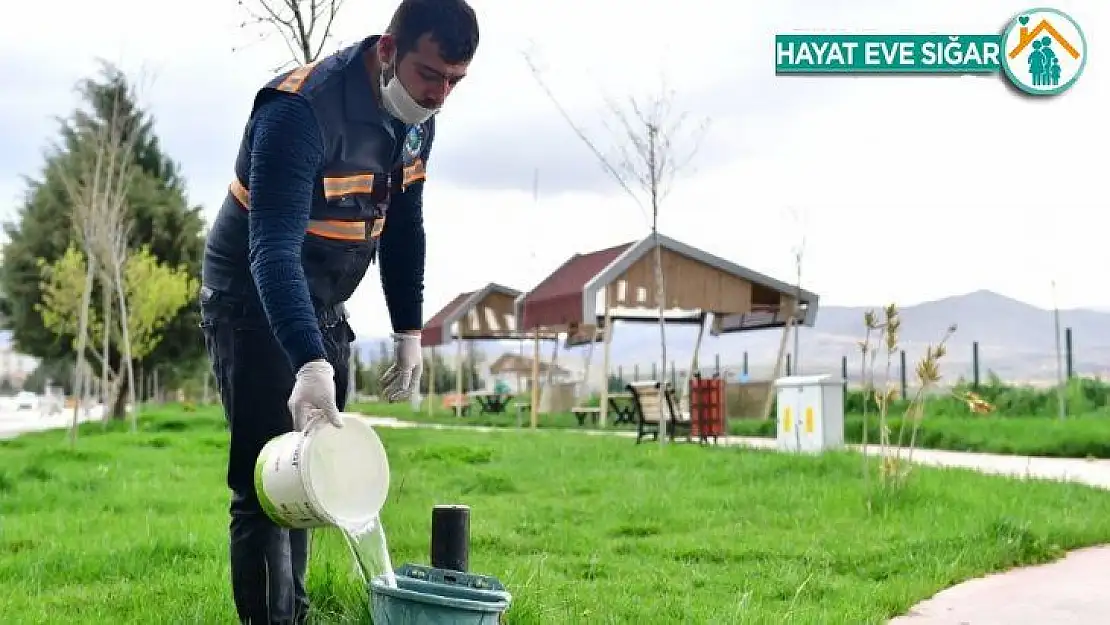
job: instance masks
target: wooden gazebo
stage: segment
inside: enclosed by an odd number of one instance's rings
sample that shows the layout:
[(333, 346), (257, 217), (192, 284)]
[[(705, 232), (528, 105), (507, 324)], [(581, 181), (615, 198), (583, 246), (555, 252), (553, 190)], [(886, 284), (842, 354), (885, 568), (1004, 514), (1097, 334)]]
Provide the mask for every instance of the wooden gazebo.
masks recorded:
[[(433, 367), (435, 349), (452, 341), (456, 342), (456, 359), (458, 364), (456, 375), (456, 393), (462, 394), (462, 345), (464, 341), (493, 340), (546, 340), (554, 337), (550, 334), (522, 332), (518, 329), (515, 302), (522, 292), (496, 283), (490, 283), (480, 289), (459, 294), (427, 321), (422, 330), (422, 346), (431, 348), (433, 352)], [(434, 375), (433, 370), (429, 375), (429, 412), (435, 401)]]
[[(567, 333), (573, 337), (603, 337), (603, 365), (606, 375), (609, 369), (612, 324), (617, 321), (659, 321), (659, 311), (655, 295), (655, 236), (650, 235), (642, 240), (572, 257), (529, 292), (516, 299), (516, 314), (521, 332)], [(663, 235), (658, 235), (662, 263), (665, 302), (663, 318), (666, 323), (697, 324), (700, 328), (691, 371), (696, 368), (698, 353), (708, 319), (712, 318), (711, 333), (717, 334), (783, 327), (784, 337), (777, 360), (782, 361), (786, 333), (793, 324), (814, 325), (819, 300), (816, 294), (764, 275)], [(538, 372), (533, 370), (532, 426), (537, 424)], [(608, 384), (602, 384), (599, 425), (606, 423)], [(538, 363), (539, 342), (534, 345), (535, 358)]]

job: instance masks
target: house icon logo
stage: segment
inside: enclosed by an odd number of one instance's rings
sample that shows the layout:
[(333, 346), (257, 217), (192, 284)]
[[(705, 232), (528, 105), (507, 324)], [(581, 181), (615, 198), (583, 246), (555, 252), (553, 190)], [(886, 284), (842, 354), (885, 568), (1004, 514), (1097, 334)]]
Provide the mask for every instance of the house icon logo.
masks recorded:
[(1015, 17), (1002, 34), (1002, 46), (1001, 65), (1007, 77), (1022, 91), (1035, 96), (1060, 94), (1073, 86), (1082, 73), (1086, 63), (1087, 47), (1084, 34), (1075, 20), (1059, 10), (1048, 8), (1039, 8), (1024, 12)]

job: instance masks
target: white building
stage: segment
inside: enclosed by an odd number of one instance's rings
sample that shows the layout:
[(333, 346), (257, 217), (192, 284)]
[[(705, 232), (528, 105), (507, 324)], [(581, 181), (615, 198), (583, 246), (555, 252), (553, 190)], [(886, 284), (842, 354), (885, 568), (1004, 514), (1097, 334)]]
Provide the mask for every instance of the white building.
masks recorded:
[(38, 359), (17, 352), (12, 349), (9, 336), (5, 333), (0, 333), (0, 380), (7, 380), (11, 386), (17, 389), (21, 388), (24, 381), (36, 368), (39, 363)]

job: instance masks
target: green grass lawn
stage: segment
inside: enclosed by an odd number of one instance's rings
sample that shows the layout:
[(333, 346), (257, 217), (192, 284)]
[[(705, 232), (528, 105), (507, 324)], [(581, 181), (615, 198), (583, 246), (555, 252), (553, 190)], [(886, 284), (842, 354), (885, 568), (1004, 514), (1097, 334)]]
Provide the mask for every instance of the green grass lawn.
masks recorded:
[[(476, 404), (472, 406), (470, 414), (461, 418), (456, 416), (455, 411), (437, 406), (430, 414), (426, 407), (414, 411), (407, 403), (367, 402), (358, 402), (347, 406), (347, 411), (382, 417), (390, 417), (420, 423), (432, 423), (448, 425), (464, 425), (490, 427), (509, 427), (516, 428), (518, 424), (518, 414), (514, 405), (510, 403), (505, 412), (492, 414), (479, 414)], [(584, 429), (571, 412), (542, 414), (538, 416), (538, 426), (545, 429)], [(622, 424), (615, 426), (611, 423), (614, 416), (610, 411), (608, 418), (610, 422), (605, 429), (635, 431), (636, 424)], [(523, 410), (519, 416), (519, 424), (525, 427), (530, 427), (531, 418), (529, 410)], [(596, 429), (591, 420), (585, 420), (585, 428)]]
[[(515, 408), (511, 403), (505, 412), (496, 414), (478, 414), (476, 404), (472, 406), (470, 415), (461, 418), (456, 416), (454, 411), (437, 406), (430, 414), (427, 409), (413, 410), (407, 403), (361, 402), (352, 404), (347, 407), (348, 411), (383, 417), (391, 417), (403, 420), (424, 423), (433, 423), (453, 425), (469, 425), (495, 427), (516, 427), (518, 416)], [(563, 429), (580, 427), (574, 415), (568, 412), (540, 415), (540, 425), (544, 428)], [(530, 426), (530, 413), (526, 410), (520, 414), (520, 423), (525, 426)], [(626, 429), (634, 429), (633, 425)]]
[[(952, 417), (927, 417), (921, 422), (916, 445), (922, 448), (1018, 455), (1077, 458), (1110, 458), (1110, 417), (1099, 415), (1080, 415), (1061, 420), (1049, 417), (1004, 417), (982, 416)], [(729, 422), (730, 432), (740, 436), (775, 437), (775, 421), (735, 420)], [(846, 419), (845, 438), (850, 444), (862, 442), (863, 420), (862, 415), (849, 415)], [(878, 440), (879, 428), (877, 416), (873, 414), (869, 417), (868, 440), (872, 444)], [(892, 418), (887, 420), (895, 438), (901, 425), (901, 419)], [(904, 441), (908, 444), (911, 424), (906, 424)]]
[[(927, 416), (922, 421), (917, 441), (918, 448), (1020, 455), (1079, 458), (1110, 458), (1110, 416), (1102, 412), (1072, 416), (1062, 421), (1053, 417), (973, 416)], [(431, 416), (425, 411), (413, 411), (407, 404), (361, 403), (350, 406), (352, 411), (413, 421), (460, 425), (479, 425), (497, 427), (516, 427), (516, 413), (511, 410), (505, 414), (475, 415), (460, 419), (451, 412), (437, 409)], [(776, 435), (775, 419), (729, 419), (728, 431), (733, 436), (772, 437)], [(581, 428), (572, 414), (540, 415), (539, 426), (552, 429)], [(849, 444), (862, 442), (863, 416), (849, 413), (846, 417), (845, 439)], [(869, 415), (868, 441), (873, 443), (879, 439), (878, 415)], [(900, 418), (892, 415), (888, 422), (895, 437), (901, 424)], [(521, 422), (526, 426), (530, 425), (529, 415), (525, 412)], [(635, 425), (622, 425), (614, 429), (635, 430)], [(907, 445), (910, 430), (908, 425), (904, 433)], [(595, 428), (587, 422), (587, 428)]]
[[(1068, 549), (1110, 541), (1110, 493), (1076, 485), (1024, 483), (962, 471), (917, 468), (906, 490), (881, 500), (873, 513), (866, 512), (859, 457), (848, 453), (803, 458), (762, 451), (682, 445), (635, 445), (623, 438), (577, 436), (554, 430), (478, 432), (382, 429), (394, 476), (384, 518), (395, 562), (427, 562), (430, 510), (435, 503), (466, 503), (472, 506), (471, 570), (496, 576), (514, 593), (509, 623), (879, 623), (950, 584), (991, 571), (1048, 560)], [(205, 410), (193, 413), (167, 412), (145, 416), (141, 433), (101, 432), (99, 425), (86, 425), (76, 450), (69, 450), (63, 432), (30, 435), (0, 444), (0, 609), (3, 623), (233, 623), (226, 559), (225, 433), (218, 412)], [(318, 531), (309, 579), (320, 623), (366, 623), (365, 600), (345, 547), (334, 531)]]

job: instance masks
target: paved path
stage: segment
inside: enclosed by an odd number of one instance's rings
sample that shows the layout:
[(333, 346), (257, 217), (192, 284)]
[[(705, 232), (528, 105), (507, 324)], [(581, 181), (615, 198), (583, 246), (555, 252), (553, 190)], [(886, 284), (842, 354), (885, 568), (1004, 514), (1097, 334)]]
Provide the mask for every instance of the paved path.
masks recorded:
[[(49, 416), (43, 416), (37, 411), (12, 411), (8, 410), (0, 411), (0, 440), (15, 438), (21, 434), (69, 427), (72, 422), (72, 408), (61, 414)], [(90, 410), (88, 414), (82, 414), (80, 418), (82, 422), (98, 420), (102, 410), (97, 406)]]
[(1106, 576), (1110, 569), (1110, 547), (1103, 546), (1073, 551), (1060, 560), (1044, 565), (1022, 568), (965, 582), (941, 592), (911, 609), (910, 613), (892, 620), (889, 625), (1105, 625), (1110, 622), (1110, 595), (1106, 591)]
[[(893, 620), (887, 625), (1110, 625), (1110, 594), (1105, 589), (1105, 580), (1110, 571), (1110, 545), (1074, 551), (1055, 562), (1039, 566), (1022, 568), (965, 582), (943, 591), (912, 608), (908, 614)], [(924, 465), (973, 469), (981, 472), (1020, 478), (1072, 481), (1110, 490), (1110, 460), (1091, 460), (1033, 457), (918, 449), (913, 452), (913, 460)], [(385, 427), (430, 427), (438, 429), (465, 429), (486, 431), (498, 429), (485, 427), (419, 424), (388, 418), (371, 417), (372, 423)], [(729, 437), (721, 442), (727, 445), (766, 449), (775, 449), (775, 440), (766, 438)], [(626, 436), (631, 433), (593, 430), (569, 430), (588, 434)], [(867, 455), (878, 455), (879, 447), (869, 445), (866, 450)], [(849, 445), (852, 449), (863, 451), (859, 445)]]

